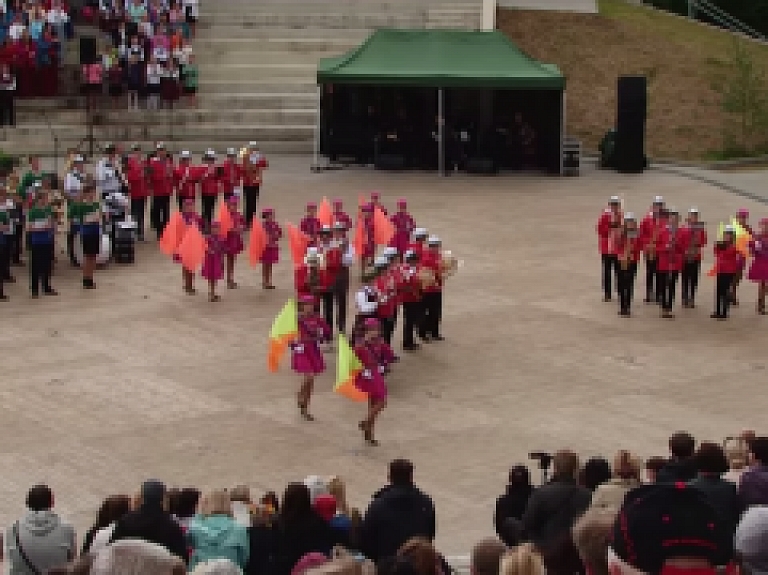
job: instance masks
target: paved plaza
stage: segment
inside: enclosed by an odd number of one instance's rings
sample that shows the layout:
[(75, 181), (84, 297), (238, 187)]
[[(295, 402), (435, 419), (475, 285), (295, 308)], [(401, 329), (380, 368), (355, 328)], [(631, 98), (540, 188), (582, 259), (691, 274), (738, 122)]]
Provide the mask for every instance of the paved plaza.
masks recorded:
[[(266, 372), (266, 341), (271, 320), (293, 292), (292, 270), (284, 244), (274, 292), (260, 289), (260, 273), (239, 262), (239, 290), (222, 290), (222, 302), (209, 304), (201, 281), (197, 297), (183, 295), (179, 267), (160, 254), (154, 242), (140, 245), (135, 266), (113, 265), (97, 274), (97, 291), (82, 291), (77, 274), (60, 254), (54, 285), (60, 297), (30, 300), (23, 270), (15, 270), (20, 282), (9, 287), (10, 301), (1, 305), (0, 436), (0, 525), (4, 528), (21, 513), (26, 491), (33, 482), (48, 482), (55, 491), (58, 509), (84, 531), (101, 500), (111, 493), (132, 492), (148, 477), (163, 478), (169, 485), (211, 487), (249, 484), (256, 492), (283, 487), (310, 474), (340, 474), (348, 483), (351, 503), (364, 509), (372, 492), (386, 481), (386, 462), (400, 455), (414, 460), (417, 481), (435, 500), (438, 511), (438, 545), (448, 554), (466, 553), (473, 541), (492, 532), (493, 503), (504, 486), (509, 464), (527, 461), (527, 452), (571, 447), (586, 456), (627, 448), (643, 456), (664, 455), (668, 433), (684, 427), (700, 438), (714, 440), (764, 424), (768, 320), (754, 313), (755, 286), (746, 285), (730, 322), (711, 321), (712, 279), (702, 278), (698, 310), (678, 310), (675, 321), (659, 319), (657, 307), (636, 303), (633, 319), (619, 318), (616, 305), (602, 302), (594, 224), (609, 195), (617, 194), (639, 215), (658, 193), (683, 211), (696, 204), (713, 233), (718, 221), (744, 206), (757, 218), (768, 213), (766, 206), (679, 176), (654, 171), (636, 177), (589, 170), (579, 179), (532, 175), (489, 178), (460, 175), (442, 179), (430, 174), (391, 174), (359, 169), (312, 174), (305, 158), (274, 158), (263, 191), (263, 204), (275, 207), (279, 220), (298, 223), (307, 200), (340, 197), (353, 209), (360, 191), (380, 190), (387, 206), (405, 196), (416, 220), (438, 236), (466, 264), (445, 288), (444, 341), (404, 357), (389, 379), (390, 401), (377, 426), (380, 448), (364, 447), (357, 426), (365, 408), (332, 394), (335, 360), (328, 355), (329, 372), (319, 378), (313, 405), (316, 423), (301, 422), (295, 406), (296, 379), (286, 366), (276, 376)], [(712, 263), (708, 249), (703, 269)]]

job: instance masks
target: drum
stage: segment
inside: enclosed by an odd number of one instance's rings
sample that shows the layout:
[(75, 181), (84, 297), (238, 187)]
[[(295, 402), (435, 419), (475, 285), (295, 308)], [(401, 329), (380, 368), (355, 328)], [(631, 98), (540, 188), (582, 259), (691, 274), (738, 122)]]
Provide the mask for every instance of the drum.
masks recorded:
[(115, 229), (114, 233), (116, 241), (121, 240), (133, 241), (135, 238), (137, 233), (138, 227), (137, 223), (129, 216), (125, 220), (121, 221), (115, 222)]
[[(111, 255), (111, 242), (110, 237), (106, 234), (102, 234), (100, 251), (96, 258), (96, 265), (104, 265), (108, 263)], [(84, 262), (83, 249), (79, 231), (75, 238), (74, 246), (75, 258), (78, 264), (82, 266)]]

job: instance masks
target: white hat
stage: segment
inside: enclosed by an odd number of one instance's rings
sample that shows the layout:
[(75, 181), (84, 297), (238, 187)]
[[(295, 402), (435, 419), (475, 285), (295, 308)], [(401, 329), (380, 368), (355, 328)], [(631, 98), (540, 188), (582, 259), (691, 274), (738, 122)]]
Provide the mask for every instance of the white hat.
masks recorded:
[(347, 228), (346, 224), (344, 222), (340, 221), (336, 221), (332, 227), (336, 230), (346, 230)]
[(382, 255), (386, 257), (393, 257), (397, 255), (398, 254), (398, 250), (394, 247), (388, 246), (383, 250)]
[(734, 226), (729, 224), (730, 225), (726, 225), (724, 229), (724, 232), (729, 233), (735, 233), (735, 228)]
[(85, 161), (84, 160), (83, 156), (79, 155), (75, 155), (73, 159), (73, 162), (77, 163), (81, 163)]
[(215, 158), (216, 156), (216, 152), (212, 149), (207, 149), (204, 155), (204, 157), (209, 158)]
[(165, 144), (162, 142), (157, 142), (156, 147), (157, 150), (164, 150), (165, 148)]
[(433, 235), (428, 238), (427, 243), (430, 245), (437, 245), (441, 244), (441, 241), (439, 237)]
[(191, 155), (189, 151), (188, 150), (184, 150), (180, 153), (180, 157), (183, 158), (187, 159), (191, 157)]
[(254, 141), (250, 141), (248, 144), (248, 147), (251, 148), (258, 148), (258, 143)]
[(318, 248), (314, 246), (311, 246), (307, 248), (306, 255), (309, 257), (316, 257), (320, 256)]
[(428, 234), (426, 228), (416, 228), (413, 232), (413, 236), (416, 237), (426, 237)]
[(654, 199), (654, 204), (663, 204), (664, 202), (664, 200), (662, 196), (656, 196)]
[(237, 154), (236, 150), (235, 149), (230, 147), (231, 148), (227, 148), (227, 152), (226, 150), (227, 156), (236, 156)]
[(377, 267), (387, 267), (390, 263), (388, 258), (382, 255), (383, 256), (376, 257), (374, 261), (374, 266)]
[(406, 260), (411, 258), (417, 255), (415, 251), (411, 249), (410, 249), (405, 252), (404, 257)]
[(610, 197), (609, 203), (612, 204), (621, 203), (620, 197), (615, 195)]
[(699, 212), (698, 208), (694, 207), (693, 207), (689, 209), (689, 214), (698, 214)]
[(636, 221), (636, 217), (635, 217), (634, 213), (630, 212), (626, 212), (628, 213), (625, 213), (624, 218), (625, 220)]

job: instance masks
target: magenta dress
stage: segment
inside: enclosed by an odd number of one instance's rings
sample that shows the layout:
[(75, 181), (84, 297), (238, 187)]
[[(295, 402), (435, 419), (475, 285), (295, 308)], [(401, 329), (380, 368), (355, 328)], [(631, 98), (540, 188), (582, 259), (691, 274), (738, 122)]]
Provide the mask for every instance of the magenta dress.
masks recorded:
[(364, 230), (364, 235), (365, 241), (363, 247), (363, 253), (361, 254), (363, 258), (372, 258), (375, 256), (376, 246), (375, 242), (374, 225), (373, 217), (372, 217), (362, 219), (362, 223)]
[(291, 345), (292, 355), (292, 368), (295, 372), (303, 374), (316, 375), (325, 371), (325, 363), (320, 349), (319, 344), (330, 340), (331, 330), (327, 323), (318, 315), (312, 315), (303, 317), (298, 319), (298, 339)]
[(267, 243), (261, 257), (260, 262), (267, 264), (274, 264), (279, 262), (279, 247), (278, 243), (282, 236), (282, 230), (279, 224), (274, 221), (267, 221), (262, 224), (267, 237)]
[(749, 245), (750, 251), (753, 256), (753, 259), (748, 272), (748, 280), (756, 282), (768, 282), (768, 236), (762, 235), (753, 238)]
[(321, 229), (322, 225), (320, 221), (316, 217), (312, 217), (306, 216), (301, 220), (300, 225), (300, 230), (308, 236), (309, 236), (311, 243), (310, 245), (316, 245), (316, 240), (317, 236)]
[(225, 250), (226, 255), (235, 256), (241, 253), (244, 249), (244, 243), (242, 235), (246, 224), (245, 218), (238, 212), (234, 212), (231, 214), (234, 228), (228, 231), (227, 236)]
[(352, 221), (349, 215), (345, 212), (341, 211), (338, 211), (333, 213), (334, 222), (339, 222), (344, 224), (347, 230), (352, 229)]
[(210, 235), (207, 239), (207, 249), (203, 263), (201, 273), (202, 277), (210, 281), (217, 281), (222, 279), (224, 275), (224, 267), (223, 256), (225, 252), (227, 243), (227, 239), (221, 236)]
[[(187, 226), (196, 225), (198, 229), (203, 230), (204, 222), (201, 216), (193, 212), (191, 213), (186, 213), (182, 212), (181, 215), (184, 222)], [(181, 263), (180, 257), (175, 253), (172, 260), (177, 263)]]
[(355, 346), (355, 353), (365, 368), (356, 376), (355, 385), (359, 390), (367, 394), (370, 400), (375, 401), (380, 401), (387, 397), (388, 392), (385, 380), (379, 369), (380, 365), (379, 361), (375, 348), (375, 344), (371, 342), (361, 342)]
[(389, 244), (390, 247), (394, 247), (401, 254), (406, 251), (411, 240), (411, 235), (415, 227), (415, 223), (411, 215), (406, 212), (398, 212), (389, 218), (395, 228), (395, 233)]
[(390, 366), (394, 362), (396, 355), (391, 347), (382, 337), (373, 342), (371, 346), (377, 358), (380, 365), (385, 368)]

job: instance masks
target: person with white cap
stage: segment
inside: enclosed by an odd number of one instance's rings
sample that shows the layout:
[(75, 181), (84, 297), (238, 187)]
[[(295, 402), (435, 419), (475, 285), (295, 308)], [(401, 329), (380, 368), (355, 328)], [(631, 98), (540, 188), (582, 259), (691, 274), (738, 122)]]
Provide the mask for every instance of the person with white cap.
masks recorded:
[(735, 245), (735, 228), (729, 225), (724, 228), (723, 237), (714, 245), (716, 280), (716, 302), (715, 311), (711, 314), (711, 318), (721, 320), (727, 319), (730, 306), (732, 302), (732, 285), (741, 266), (742, 257)]
[(179, 155), (178, 165), (173, 169), (173, 183), (176, 193), (179, 210), (181, 210), (186, 200), (190, 199), (196, 202), (197, 186), (201, 170), (192, 165), (192, 158), (191, 153), (187, 150), (183, 150)]
[(237, 161), (237, 151), (233, 148), (228, 148), (226, 154), (226, 158), (222, 164), (223, 170), (222, 182), (224, 197), (226, 200), (232, 195), (241, 195), (242, 167)]
[(681, 276), (682, 294), (682, 304), (684, 308), (694, 308), (696, 293), (700, 276), (702, 254), (701, 249), (708, 243), (706, 224), (699, 220), (699, 210), (694, 207), (689, 210), (686, 225), (681, 228), (681, 232), (684, 236), (687, 247)]
[(428, 230), (422, 227), (417, 227), (413, 232), (413, 242), (409, 245), (408, 245), (406, 250), (413, 250), (420, 259), (423, 255), (424, 251), (426, 247), (426, 242), (428, 235)]
[(681, 232), (679, 225), (679, 214), (676, 208), (668, 208), (667, 213), (667, 226), (659, 233), (657, 251), (657, 265), (658, 279), (661, 290), (661, 318), (670, 319), (674, 317), (673, 308), (677, 281), (683, 266), (684, 256), (687, 249), (686, 239)]
[(173, 158), (168, 154), (165, 145), (161, 142), (157, 142), (155, 155), (151, 158), (148, 169), (152, 195), (152, 200), (150, 210), (151, 222), (159, 240), (170, 218), (170, 200), (173, 193), (173, 173), (174, 169)]
[(405, 262), (401, 269), (400, 282), (398, 286), (398, 295), (403, 307), (403, 349), (407, 351), (417, 350), (420, 346), (414, 340), (414, 335), (420, 324), (423, 316), (422, 307), (422, 286), (419, 274), (419, 256), (415, 250), (409, 248), (404, 255)]
[(203, 157), (203, 166), (201, 170), (200, 182), (202, 211), (202, 215), (204, 220), (209, 227), (211, 225), (214, 210), (218, 197), (222, 190), (222, 184), (223, 168), (220, 166), (216, 166), (216, 154), (214, 150), (208, 148)]
[(143, 242), (145, 238), (145, 226), (146, 200), (149, 194), (149, 183), (147, 177), (147, 170), (148, 164), (142, 156), (139, 144), (132, 144), (130, 152), (126, 161), (126, 168), (125, 172), (131, 204), (131, 215), (137, 226), (137, 230), (138, 240)]
[(114, 144), (110, 143), (104, 147), (105, 156), (98, 162), (96, 170), (96, 182), (101, 194), (102, 199), (111, 194), (121, 192), (124, 186), (124, 177), (120, 169), (121, 162), (117, 152), (117, 148)]
[(612, 285), (613, 276), (618, 272), (618, 262), (617, 247), (623, 221), (620, 197), (612, 195), (607, 206), (601, 214), (596, 226), (598, 238), (598, 246), (602, 262), (602, 286), (604, 293), (604, 301), (611, 301), (613, 292)]
[(353, 345), (362, 336), (364, 320), (377, 317), (378, 300), (379, 296), (375, 286), (375, 281), (377, 277), (377, 272), (375, 267), (372, 269), (364, 270), (362, 278), (362, 284), (355, 294), (355, 307), (356, 313), (351, 335), (350, 340)]
[(624, 222), (622, 231), (617, 247), (618, 251), (619, 265), (617, 273), (617, 288), (619, 299), (619, 315), (625, 317), (630, 316), (638, 263), (642, 249), (642, 245), (636, 218), (633, 213), (627, 212), (624, 216)]
[(441, 241), (437, 236), (433, 235), (428, 237), (427, 244), (428, 248), (424, 253), (421, 264), (425, 269), (431, 272), (431, 281), (423, 287), (422, 311), (423, 315), (419, 328), (419, 337), (423, 342), (440, 341), (444, 339), (440, 332), (440, 325), (442, 316), (443, 261), (441, 251)]
[(332, 240), (333, 231), (331, 225), (321, 225), (318, 235), (317, 247), (324, 260), (326, 273), (328, 274), (328, 281), (327, 290), (318, 294), (322, 302), (323, 312), (324, 319), (333, 331), (334, 287), (336, 283), (338, 275), (342, 266), (342, 254), (341, 250)]
[(256, 208), (260, 193), (260, 188), (263, 182), (263, 173), (269, 166), (267, 159), (259, 150), (257, 142), (251, 141), (245, 152), (242, 165), (242, 181), (245, 209), (245, 218), (249, 227), (256, 212)]
[(659, 286), (657, 270), (657, 256), (656, 252), (659, 233), (666, 226), (665, 203), (662, 196), (655, 196), (651, 209), (641, 222), (640, 227), (640, 234), (644, 248), (645, 258), (646, 280), (646, 286), (645, 303), (660, 303), (661, 297), (661, 291)]
[(373, 263), (379, 262), (383, 269), (376, 280), (376, 288), (379, 295), (379, 304), (377, 310), (377, 315), (380, 322), (380, 328), (382, 337), (387, 344), (391, 345), (392, 337), (394, 332), (399, 301), (397, 287), (397, 277), (394, 267), (394, 258), (398, 253), (397, 248), (393, 247), (387, 247), (379, 258)]

